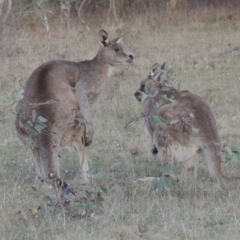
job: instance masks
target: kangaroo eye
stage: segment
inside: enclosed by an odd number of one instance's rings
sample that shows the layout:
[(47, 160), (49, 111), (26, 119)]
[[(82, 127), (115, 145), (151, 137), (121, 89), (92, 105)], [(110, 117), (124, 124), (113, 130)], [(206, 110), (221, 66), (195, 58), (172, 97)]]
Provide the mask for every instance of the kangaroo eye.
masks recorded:
[(119, 52), (119, 48), (115, 48), (114, 50), (115, 52)]

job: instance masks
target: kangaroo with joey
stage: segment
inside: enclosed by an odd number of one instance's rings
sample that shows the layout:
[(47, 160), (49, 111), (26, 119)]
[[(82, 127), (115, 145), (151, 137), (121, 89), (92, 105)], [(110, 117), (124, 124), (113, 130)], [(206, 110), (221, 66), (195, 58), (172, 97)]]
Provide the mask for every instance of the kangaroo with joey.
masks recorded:
[(217, 179), (221, 184), (224, 177), (221, 166), (222, 158), (221, 154), (222, 152), (220, 139), (214, 115), (208, 104), (200, 97), (189, 91), (181, 91), (171, 86), (163, 77), (165, 70), (165, 63), (161, 66), (157, 63), (152, 66), (148, 77), (141, 82), (140, 89), (134, 93), (138, 101), (144, 101), (144, 108), (143, 115), (145, 119), (145, 125), (150, 137), (152, 148), (152, 153), (156, 154), (161, 150), (164, 158), (163, 161), (167, 163), (179, 163), (188, 169), (194, 167), (194, 176), (197, 177), (197, 164), (203, 154), (206, 160), (209, 172), (212, 178)]

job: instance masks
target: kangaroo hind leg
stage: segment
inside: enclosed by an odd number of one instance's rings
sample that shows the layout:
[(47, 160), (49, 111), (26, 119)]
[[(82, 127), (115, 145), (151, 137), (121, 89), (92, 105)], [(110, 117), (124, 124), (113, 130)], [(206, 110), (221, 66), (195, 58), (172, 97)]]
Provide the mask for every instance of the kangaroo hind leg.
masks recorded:
[(36, 138), (36, 146), (37, 147), (32, 150), (34, 156), (36, 169), (36, 172), (39, 177), (44, 180), (55, 177), (60, 178), (60, 172), (59, 159), (58, 152), (59, 154), (60, 143), (61, 139), (57, 138), (58, 137), (53, 136), (53, 133), (48, 134), (40, 133)]

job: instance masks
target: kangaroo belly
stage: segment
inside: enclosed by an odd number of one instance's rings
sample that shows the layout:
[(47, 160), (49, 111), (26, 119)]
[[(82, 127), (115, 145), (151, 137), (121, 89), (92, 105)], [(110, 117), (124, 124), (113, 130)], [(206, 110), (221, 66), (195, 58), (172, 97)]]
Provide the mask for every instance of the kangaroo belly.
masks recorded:
[(196, 144), (182, 145), (176, 142), (174, 142), (168, 146), (166, 150), (167, 152), (167, 160), (171, 162), (171, 163), (175, 163), (183, 165), (186, 168), (190, 168), (196, 165), (200, 159), (199, 160), (199, 156), (201, 153), (201, 149)]
[(163, 154), (164, 162), (172, 164), (180, 164), (187, 168), (191, 168), (191, 167), (196, 165), (196, 164), (199, 160), (199, 155), (201, 152), (201, 148), (198, 144), (197, 138), (193, 136), (184, 134), (179, 132), (178, 134), (172, 135), (169, 132), (167, 133), (163, 131), (158, 131), (157, 134), (157, 138), (158, 148), (162, 150)]

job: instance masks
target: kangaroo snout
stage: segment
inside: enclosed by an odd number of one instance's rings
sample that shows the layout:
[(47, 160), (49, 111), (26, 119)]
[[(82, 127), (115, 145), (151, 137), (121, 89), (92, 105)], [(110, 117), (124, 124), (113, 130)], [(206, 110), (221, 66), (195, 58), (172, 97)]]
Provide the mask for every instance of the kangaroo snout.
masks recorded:
[(142, 100), (142, 93), (140, 91), (136, 91), (134, 95), (135, 95), (136, 99), (141, 102)]
[(129, 54), (128, 57), (128, 58), (127, 62), (132, 63), (134, 59), (134, 55), (133, 54)]

